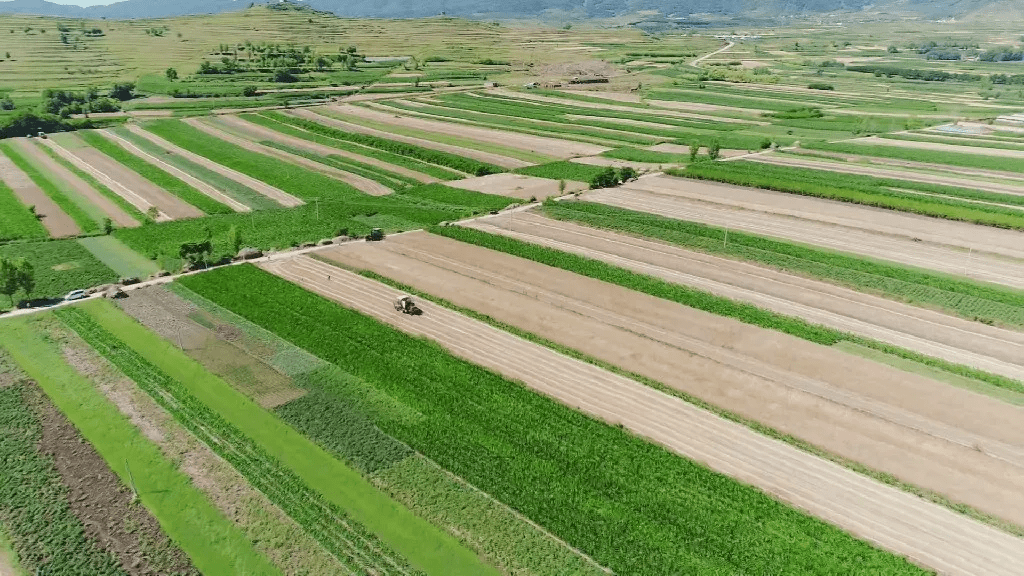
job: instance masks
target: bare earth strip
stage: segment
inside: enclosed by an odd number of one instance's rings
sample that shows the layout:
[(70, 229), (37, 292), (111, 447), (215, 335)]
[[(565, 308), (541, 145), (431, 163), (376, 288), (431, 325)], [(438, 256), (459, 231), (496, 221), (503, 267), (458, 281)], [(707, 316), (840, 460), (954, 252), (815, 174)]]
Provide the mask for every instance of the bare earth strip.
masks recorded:
[(866, 166), (849, 163), (843, 163), (824, 161), (778, 154), (766, 154), (745, 158), (751, 161), (770, 164), (831, 171), (851, 174), (871, 176), (880, 178), (895, 179), (950, 186), (954, 186), (1014, 195), (1024, 195), (1024, 185), (1018, 186), (988, 182), (946, 175), (931, 174), (872, 166)]
[(53, 238), (71, 237), (80, 234), (81, 230), (75, 221), (67, 214), (19, 168), (7, 157), (0, 153), (0, 179), (13, 191), (15, 195), (26, 207), (34, 205), (36, 214), (41, 216), (40, 221)]
[(559, 191), (560, 181), (512, 173), (501, 173), (449, 182), (447, 186), (489, 194), (502, 195), (525, 200), (533, 199), (537, 201), (542, 201), (550, 197), (587, 190), (590, 186), (586, 183), (575, 181), (565, 181), (565, 190)]
[(1020, 181), (1024, 182), (1024, 175), (1018, 172), (1001, 171), (913, 161), (890, 158), (830, 152), (814, 150), (814, 151), (796, 148), (786, 148), (786, 153), (804, 155), (808, 157), (820, 156), (856, 162), (865, 162), (874, 165), (881, 165), (905, 167), (917, 170), (925, 170), (957, 177), (974, 176), (989, 179)]
[(331, 107), (342, 113), (378, 122), (442, 134), (450, 134), (486, 143), (506, 146), (561, 159), (567, 159), (572, 157), (597, 155), (609, 148), (585, 143), (499, 130), (490, 128), (478, 127), (383, 112), (359, 106), (337, 105)]
[(237, 212), (250, 212), (251, 208), (235, 200), (207, 183), (143, 150), (129, 141), (108, 130), (100, 130), (99, 133), (120, 146), (130, 153), (151, 164), (171, 174), (212, 199), (224, 204)]
[(151, 199), (120, 182), (58, 144), (51, 139), (47, 139), (43, 142), (59, 155), (79, 169), (87, 173), (110, 189), (119, 196), (139, 210), (148, 213), (151, 209), (156, 210), (155, 221), (160, 222), (169, 221), (174, 219), (154, 204)]
[[(523, 100), (586, 108), (634, 113), (651, 113), (654, 117), (661, 116), (676, 118), (685, 118), (714, 121), (718, 122), (768, 125), (768, 122), (756, 122), (740, 119), (719, 117), (689, 113), (673, 110), (666, 110), (646, 109), (634, 106), (625, 106), (592, 102), (527, 93), (522, 93), (499, 88), (487, 91), (497, 95)], [(612, 93), (603, 96), (598, 93), (588, 94), (588, 96), (605, 98)], [(626, 101), (639, 103), (639, 97), (635, 97)]]
[(287, 193), (254, 178), (216, 163), (204, 157), (177, 146), (137, 125), (131, 124), (127, 128), (132, 132), (148, 140), (156, 145), (173, 154), (177, 154), (194, 163), (198, 164), (223, 176), (241, 184), (273, 200), (286, 207), (292, 207), (304, 204), (301, 200)]
[(865, 294), (857, 291), (780, 272), (770, 269), (687, 250), (667, 244), (551, 219), (530, 212), (516, 214), (513, 221), (505, 217), (492, 217), (470, 222), (467, 226), (596, 259), (672, 282), (693, 287), (781, 313), (913, 350), (918, 352), (1024, 381), (1024, 333), (1001, 329)]
[(423, 183), (434, 183), (440, 180), (424, 174), (404, 167), (394, 165), (378, 159), (361, 155), (285, 134), (245, 120), (237, 116), (222, 116), (218, 118), (221, 123), (257, 140), (269, 140), (325, 156), (335, 155), (369, 165), (378, 167), (384, 170), (411, 178)]
[(1024, 247), (1019, 244), (1019, 233), (963, 223), (899, 214), (884, 210), (786, 194), (697, 181), (658, 177), (645, 177), (620, 188), (594, 191), (585, 194), (584, 199), (614, 206), (780, 238), (942, 272), (961, 275), (1024, 289)]
[(138, 227), (140, 223), (107, 197), (97, 191), (89, 184), (48, 155), (27, 139), (13, 139), (12, 144), (20, 148), (22, 152), (42, 167), (50, 174), (63, 181), (76, 192), (94, 204), (116, 224), (121, 227)]
[(446, 144), (425, 139), (401, 135), (365, 127), (357, 124), (342, 121), (322, 115), (308, 109), (294, 109), (285, 113), (293, 116), (349, 132), (374, 136), (445, 152), (511, 169), (531, 166), (529, 162), (497, 154)]
[[(413, 334), (427, 336), (463, 358), (495, 370), (583, 412), (623, 426), (686, 457), (699, 461), (718, 471), (758, 487), (795, 506), (846, 529), (857, 536), (904, 555), (921, 564), (954, 574), (1009, 575), (1024, 561), (1023, 541), (766, 437), (651, 388), (559, 354), (443, 308), (423, 302), (424, 316), (410, 317), (395, 313), (390, 302), (398, 294), (396, 290), (305, 257), (265, 265), (272, 271), (310, 289)], [(525, 305), (537, 312), (529, 298), (482, 284), (472, 292), (483, 310)], [(359, 262), (385, 257), (384, 270), (402, 262), (389, 259), (384, 246), (360, 245), (353, 250), (334, 250), (331, 255)], [(459, 282), (443, 292), (466, 291), (466, 285)]]
[(104, 178), (97, 178), (105, 183), (109, 180), (143, 198), (147, 202), (172, 219), (200, 217), (204, 215), (202, 211), (163, 189), (115, 160), (95, 149), (84, 145), (75, 149), (64, 148), (54, 142), (51, 146), (63, 151), (66, 155), (75, 157), (89, 167), (93, 173), (100, 174)]
[(381, 196), (393, 193), (393, 190), (373, 180), (335, 168), (307, 158), (236, 136), (222, 129), (218, 119), (203, 120), (198, 118), (189, 118), (184, 122), (210, 135), (252, 152), (272, 157), (316, 171), (346, 183), (360, 191), (372, 196)]
[(1014, 150), (987, 148), (964, 145), (965, 146), (930, 142), (896, 140), (874, 137), (867, 137), (850, 140), (845, 142), (860, 144), (888, 146), (903, 148), (912, 148), (935, 151), (963, 153), (1006, 158), (1024, 159), (1024, 150)]

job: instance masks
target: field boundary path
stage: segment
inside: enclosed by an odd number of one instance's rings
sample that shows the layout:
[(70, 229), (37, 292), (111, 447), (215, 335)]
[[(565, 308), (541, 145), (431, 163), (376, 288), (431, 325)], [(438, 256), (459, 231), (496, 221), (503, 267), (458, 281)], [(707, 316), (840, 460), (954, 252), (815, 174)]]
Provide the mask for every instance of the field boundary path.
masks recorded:
[(394, 312), (391, 303), (401, 292), (376, 282), (312, 259), (302, 256), (263, 265), (268, 271), (411, 334), (428, 337), (464, 359), (495, 370), (535, 390), (600, 419), (621, 425), (683, 456), (705, 464), (712, 469), (758, 487), (795, 506), (844, 529), (858, 537), (945, 573), (984, 576), (1015, 576), (1024, 561), (1024, 540), (1017, 538), (765, 436), (647, 386), (574, 359), (429, 302), (421, 302), (424, 314), (416, 318)]
[(76, 222), (66, 213), (23, 171), (9, 158), (0, 151), (0, 179), (12, 190), (14, 194), (25, 206), (26, 211), (29, 206), (34, 206), (36, 214), (40, 216), (39, 220), (53, 238), (62, 238), (80, 235), (82, 231)]
[(735, 46), (735, 42), (730, 41), (724, 46), (712, 52), (699, 57), (692, 61), (690, 65), (695, 67), (705, 60), (711, 57), (715, 56), (728, 50)]
[(252, 152), (277, 159), (315, 171), (341, 181), (370, 196), (383, 196), (393, 193), (393, 190), (371, 179), (338, 169), (304, 157), (261, 144), (257, 142), (240, 137), (212, 124), (220, 119), (208, 119), (190, 118), (183, 121), (187, 124), (209, 135)]
[(354, 133), (368, 135), (440, 151), (491, 164), (509, 169), (520, 168), (533, 165), (529, 162), (506, 156), (443, 143), (421, 138), (402, 135), (366, 127), (320, 114), (314, 110), (306, 109), (287, 110), (286, 114), (306, 120), (313, 121), (326, 126)]
[(127, 125), (129, 131), (172, 153), (177, 154), (194, 163), (213, 171), (269, 198), (286, 207), (292, 207), (305, 204), (301, 200), (285, 192), (242, 173), (219, 164), (211, 160), (180, 147), (148, 131), (137, 125)]
[(88, 183), (56, 161), (28, 139), (13, 139), (12, 144), (18, 147), (52, 175), (61, 180), (90, 202), (94, 204), (116, 224), (122, 227), (139, 227), (141, 223), (110, 199), (97, 191)]
[(95, 178), (140, 211), (147, 213), (152, 209), (156, 209), (157, 213), (154, 219), (157, 223), (173, 220), (170, 216), (141, 195), (128, 188), (58, 144), (51, 139), (42, 141), (55, 152), (78, 168)]
[(753, 265), (698, 253), (665, 244), (551, 219), (531, 213), (516, 216), (512, 232), (508, 228), (509, 219), (500, 216), (478, 219), (466, 226), (584, 256), (683, 285), (690, 286), (725, 297), (916, 351), (923, 354), (1024, 381), (1024, 334), (959, 319), (948, 315)]
[(236, 212), (250, 212), (251, 208), (237, 201), (203, 181), (172, 165), (163, 161), (109, 130), (98, 130), (100, 134), (119, 145), (128, 152), (157, 167), (169, 173), (198, 190), (210, 198), (226, 205)]

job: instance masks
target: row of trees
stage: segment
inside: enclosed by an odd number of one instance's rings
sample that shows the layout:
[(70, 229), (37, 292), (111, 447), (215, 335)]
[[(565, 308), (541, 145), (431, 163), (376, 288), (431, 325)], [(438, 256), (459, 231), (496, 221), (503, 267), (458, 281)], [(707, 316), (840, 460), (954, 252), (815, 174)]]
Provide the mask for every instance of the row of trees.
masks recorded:
[(97, 88), (91, 88), (82, 93), (60, 90), (46, 90), (43, 94), (45, 100), (42, 106), (42, 112), (63, 118), (67, 118), (73, 114), (112, 112), (120, 110), (120, 103), (134, 98), (135, 83), (120, 83), (114, 85), (105, 96), (101, 96)]
[(24, 292), (29, 299), (35, 288), (35, 275), (34, 268), (30, 262), (24, 258), (11, 259), (0, 256), (0, 293), (8, 297), (13, 308), (14, 304), (14, 295), (20, 291)]

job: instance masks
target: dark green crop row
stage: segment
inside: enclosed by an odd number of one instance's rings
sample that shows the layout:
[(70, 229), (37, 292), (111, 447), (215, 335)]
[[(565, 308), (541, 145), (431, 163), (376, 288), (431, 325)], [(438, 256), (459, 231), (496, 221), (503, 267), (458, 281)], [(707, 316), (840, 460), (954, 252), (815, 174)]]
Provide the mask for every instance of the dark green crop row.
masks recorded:
[(130, 378), (180, 424), (236, 469), (250, 483), (296, 522), (347, 568), (357, 573), (414, 575), (419, 573), (410, 567), (406, 560), (390, 549), (372, 533), (302, 481), (295, 473), (272, 457), (259, 445), (195, 397), (183, 386), (99, 324), (80, 308), (66, 307), (55, 313), (91, 346)]
[(1024, 326), (1024, 292), (1004, 287), (825, 250), (730, 230), (726, 241), (724, 229), (686, 221), (589, 202), (547, 202), (542, 209), (549, 217), (661, 240), (690, 249), (770, 266), (777, 269), (834, 283), (921, 306), (939, 308), (970, 320), (1019, 326)]
[(174, 176), (158, 167), (153, 165), (129, 152), (93, 131), (83, 131), (78, 134), (89, 145), (133, 171), (160, 188), (170, 193), (207, 214), (224, 214), (234, 212), (231, 208), (213, 199)]
[[(1024, 212), (1013, 208), (967, 201), (960, 198), (1011, 204), (1024, 204), (1024, 198), (1014, 196), (904, 181), (878, 179), (874, 184), (866, 184), (862, 176), (836, 173), (831, 171), (798, 168), (745, 161), (729, 162), (703, 162), (690, 165), (684, 170), (668, 170), (671, 175), (719, 182), (841, 201), (941, 218), (1010, 229), (1024, 229)], [(888, 186), (911, 190), (921, 190), (924, 194), (896, 190)]]
[(64, 191), (48, 178), (32, 164), (9, 142), (0, 142), (0, 151), (6, 156), (32, 180), (60, 209), (74, 220), (83, 233), (92, 233), (99, 230), (99, 223), (74, 202)]
[(407, 407), (414, 418), (376, 417), (374, 423), (384, 431), (523, 514), (620, 575), (683, 574), (921, 574), (925, 572), (901, 558), (879, 550), (736, 481), (529, 390), (486, 369), (457, 358), (433, 342), (410, 336), (249, 265), (183, 278), (184, 286), (324, 359)]
[[(310, 132), (338, 140), (376, 149), (396, 155), (408, 157), (429, 164), (441, 166), (475, 176), (505, 172), (503, 168), (497, 166), (441, 151), (369, 135), (343, 131), (320, 123), (273, 112), (265, 112), (262, 116), (287, 124), (301, 128)], [(423, 171), (418, 168), (411, 169)]]
[(950, 151), (921, 149), (907, 146), (880, 145), (852, 142), (807, 142), (800, 145), (808, 149), (879, 157), (970, 168), (1024, 173), (1024, 159), (1006, 158), (979, 154)]
[(515, 169), (514, 172), (521, 174), (557, 180), (570, 180), (588, 183), (604, 171), (605, 167), (577, 163), (568, 161), (560, 161)]
[(781, 314), (639, 273), (597, 260), (473, 229), (454, 226), (434, 227), (431, 232), (465, 242), (538, 262), (725, 317), (733, 318), (745, 323), (785, 333), (812, 342), (827, 346), (846, 341), (911, 360), (955, 374), (1018, 392), (1024, 392), (1024, 383), (930, 357), (914, 352)]
[(372, 180), (393, 189), (400, 189), (407, 186), (413, 186), (419, 184), (417, 180), (389, 172), (374, 166), (364, 164), (336, 155), (324, 155), (274, 141), (262, 141), (261, 144), (318, 162), (331, 167)]
[(890, 140), (937, 143), (980, 148), (1011, 150), (1024, 151), (1024, 144), (1019, 140), (1010, 140), (990, 141), (987, 136), (983, 139), (978, 137), (949, 135), (941, 135), (937, 133), (922, 134), (914, 133), (881, 134), (880, 137)]
[[(68, 490), (55, 466), (52, 456), (45, 455), (38, 450), (43, 434), (37, 406), (45, 400), (40, 391), (32, 385), (22, 381), (8, 386), (0, 386), (0, 427), (3, 437), (0, 447), (0, 461), (3, 465), (3, 472), (0, 476), (0, 522), (11, 541), (21, 566), (27, 573), (75, 576), (128, 576), (114, 556), (102, 550), (86, 534), (82, 523), (71, 509), (68, 500)], [(0, 374), (12, 369), (0, 350)]]
[(39, 221), (15, 195), (12, 190), (0, 180), (0, 241), (40, 238), (45, 238), (49, 236), (46, 230)]

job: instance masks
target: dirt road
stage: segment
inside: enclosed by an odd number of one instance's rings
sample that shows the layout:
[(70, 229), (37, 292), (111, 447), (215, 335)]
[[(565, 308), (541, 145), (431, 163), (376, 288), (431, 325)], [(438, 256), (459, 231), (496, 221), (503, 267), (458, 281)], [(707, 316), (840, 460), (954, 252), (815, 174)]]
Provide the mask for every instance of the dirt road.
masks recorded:
[(29, 156), (49, 173), (64, 182), (77, 193), (95, 205), (119, 227), (136, 227), (141, 224), (117, 204), (96, 190), (91, 185), (80, 178), (70, 170), (56, 161), (28, 139), (19, 139), (12, 139), (12, 144), (18, 147), (25, 155)]
[(147, 152), (126, 139), (109, 130), (100, 130), (99, 133), (132, 154), (152, 165), (165, 171), (185, 182), (208, 197), (225, 205), (237, 212), (250, 212), (251, 208), (239, 202), (207, 183)]
[(270, 140), (309, 152), (326, 156), (338, 156), (411, 178), (423, 183), (432, 183), (440, 181), (425, 174), (370, 157), (335, 148), (300, 138), (288, 135), (245, 120), (237, 116), (220, 116), (219, 122), (258, 141)]
[(293, 116), (349, 132), (369, 135), (445, 152), (511, 169), (528, 166), (532, 164), (522, 160), (501, 155), (414, 137), (401, 135), (365, 127), (357, 124), (341, 121), (318, 113), (313, 110), (305, 109), (295, 109), (285, 113)]
[(609, 148), (586, 143), (506, 131), (490, 128), (472, 126), (397, 114), (370, 109), (361, 106), (339, 105), (331, 107), (339, 112), (368, 120), (447, 135), (452, 135), (489, 144), (494, 144), (518, 149), (559, 159), (567, 159), (572, 157), (597, 155)]
[(1020, 185), (1006, 184), (939, 174), (930, 174), (908, 170), (890, 169), (880, 167), (818, 160), (779, 154), (764, 154), (766, 155), (750, 156), (747, 160), (769, 164), (833, 171), (835, 172), (909, 181), (960, 187), (1013, 195), (1024, 195), (1024, 182)]
[(206, 158), (177, 146), (137, 125), (129, 125), (128, 129), (135, 134), (148, 140), (172, 154), (177, 154), (190, 161), (213, 171), (269, 198), (286, 207), (292, 207), (304, 204), (301, 200), (283, 191), (242, 173), (221, 165)]
[(780, 272), (766, 268), (691, 251), (666, 244), (547, 218), (535, 213), (519, 213), (512, 219), (503, 216), (491, 217), (471, 222), (467, 226), (596, 259), (639, 272), (781, 313), (906, 348), (931, 356), (1024, 381), (1024, 333), (1001, 329), (869, 295), (849, 289)]
[(1017, 232), (895, 212), (763, 190), (661, 176), (644, 177), (617, 189), (598, 190), (586, 193), (584, 199), (629, 209), (795, 241), (951, 274), (966, 275), (976, 279), (1024, 288), (1024, 250)]
[(299, 165), (311, 170), (316, 171), (346, 183), (358, 190), (372, 196), (381, 196), (393, 193), (393, 190), (373, 180), (332, 167), (313, 160), (252, 141), (233, 134), (224, 129), (226, 125), (220, 124), (218, 118), (203, 119), (197, 118), (191, 118), (183, 121), (191, 126), (222, 140), (252, 152), (279, 159), (289, 163)]
[[(405, 331), (434, 339), (457, 355), (493, 369), (559, 401), (607, 421), (617, 423), (676, 452), (764, 490), (872, 542), (949, 574), (1011, 575), (1024, 559), (1024, 541), (1020, 540), (798, 450), (643, 385), (519, 339), (507, 333), (423, 301), (424, 316), (410, 317), (395, 313), (390, 302), (399, 292), (367, 279), (305, 257), (268, 264), (270, 270), (308, 288), (396, 326)], [(465, 282), (458, 282), (445, 292), (464, 292), (483, 309), (514, 309), (525, 304), (527, 314), (543, 313), (534, 299), (474, 281), (472, 291)], [(343, 255), (344, 247), (331, 252), (334, 256), (355, 262), (387, 256), (388, 247), (361, 244)], [(390, 259), (376, 268), (387, 273), (400, 263)], [(605, 334), (592, 334), (591, 338), (613, 347), (614, 341), (603, 341)], [(568, 325), (562, 328), (563, 335), (576, 330)]]
[(735, 46), (735, 42), (730, 41), (724, 46), (714, 51), (699, 57), (695, 59), (691, 62), (691, 66), (697, 66), (703, 61), (711, 57), (722, 53), (727, 51)]
[(75, 221), (68, 215), (24, 172), (7, 157), (0, 153), (0, 179), (13, 191), (15, 196), (27, 207), (34, 206), (36, 214), (40, 217), (40, 221), (52, 238), (72, 237), (80, 234), (81, 230)]

